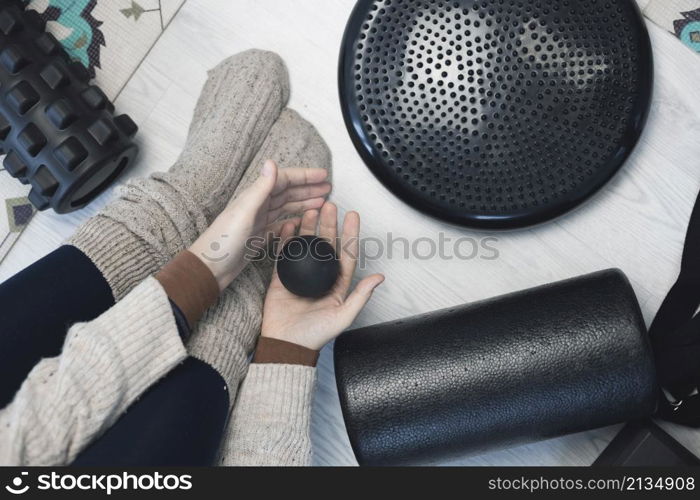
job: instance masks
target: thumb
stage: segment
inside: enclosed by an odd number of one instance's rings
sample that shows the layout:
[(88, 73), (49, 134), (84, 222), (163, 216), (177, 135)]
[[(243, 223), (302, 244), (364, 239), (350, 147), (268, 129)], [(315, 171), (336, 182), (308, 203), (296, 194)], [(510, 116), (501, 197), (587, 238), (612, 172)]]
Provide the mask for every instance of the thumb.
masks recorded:
[(269, 197), (272, 193), (277, 182), (278, 172), (278, 167), (275, 162), (271, 160), (266, 160), (261, 170), (260, 175), (251, 187), (256, 196), (257, 200), (261, 202)]
[(266, 188), (269, 187), (271, 193), (276, 183), (279, 169), (275, 161), (271, 160), (266, 160), (263, 165), (260, 177), (257, 181), (262, 181), (264, 180), (263, 184)]
[(257, 217), (259, 211), (270, 198), (277, 182), (278, 168), (274, 161), (269, 160), (264, 163), (260, 173), (259, 177), (236, 198), (232, 199), (231, 203), (238, 203), (238, 208), (243, 210), (243, 213)]
[(350, 295), (346, 299), (342, 307), (343, 322), (348, 326), (353, 322), (370, 299), (375, 289), (384, 282), (385, 278), (382, 274), (375, 274), (361, 280)]

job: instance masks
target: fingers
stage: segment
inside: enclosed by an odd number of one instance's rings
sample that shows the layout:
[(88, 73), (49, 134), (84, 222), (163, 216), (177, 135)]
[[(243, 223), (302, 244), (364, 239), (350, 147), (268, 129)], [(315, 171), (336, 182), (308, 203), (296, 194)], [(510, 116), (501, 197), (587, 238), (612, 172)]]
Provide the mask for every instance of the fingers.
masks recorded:
[(288, 221), (283, 224), (279, 234), (280, 234), (280, 243), (278, 251), (278, 255), (285, 243), (290, 239), (295, 236), (297, 225), (294, 221)]
[(337, 228), (337, 208), (335, 204), (328, 202), (326, 202), (321, 209), (320, 213), (319, 236), (327, 240), (336, 248)]
[(359, 248), (360, 218), (358, 213), (353, 211), (346, 214), (343, 225), (342, 234), (340, 242), (340, 248), (338, 249), (340, 262), (340, 276), (336, 285), (336, 290), (343, 298), (348, 291), (352, 281), (352, 277), (354, 273), (358, 256)]
[(278, 209), (271, 210), (268, 214), (267, 223), (270, 224), (282, 216), (287, 215), (291, 215), (301, 213), (310, 210), (316, 210), (321, 208), (325, 202), (325, 198), (312, 198), (312, 199), (296, 202), (291, 202)]
[[(293, 221), (285, 221), (282, 225), (280, 231), (280, 242), (275, 250), (278, 257), (285, 243), (294, 236), (296, 232), (297, 226)], [(273, 273), (271, 282), (271, 286), (281, 286), (277, 271), (277, 265), (275, 265), (273, 269)]]
[(324, 182), (328, 177), (328, 173), (325, 169), (315, 168), (292, 168), (278, 169), (274, 162), (268, 159), (262, 171), (272, 172), (274, 168), (275, 176), (274, 188), (267, 193), (272, 195), (269, 207), (270, 208), (267, 221), (269, 223), (284, 215), (289, 215), (315, 209), (321, 208), (325, 199), (333, 188), (329, 182)]
[(286, 224), (293, 223), (294, 225), (294, 232), (300, 226), (301, 220), (300, 216), (294, 218), (277, 221), (269, 225), (266, 230), (267, 236), (271, 235), (274, 237), (280, 237), (281, 240), (282, 230)]
[(270, 206), (271, 209), (278, 209), (290, 202), (302, 201), (314, 198), (325, 197), (331, 192), (332, 188), (331, 183), (321, 183), (319, 184), (315, 184), (292, 187), (278, 194), (273, 197)]
[(342, 314), (345, 327), (349, 327), (370, 299), (374, 291), (386, 278), (380, 274), (374, 274), (360, 281), (351, 294), (346, 299), (342, 307)]
[(328, 177), (328, 171), (321, 168), (283, 168), (279, 173), (273, 193), (274, 196), (293, 186), (300, 186), (308, 184), (316, 184), (324, 182)]
[(310, 210), (305, 212), (302, 218), (299, 233), (301, 235), (315, 235), (319, 217), (319, 210)]

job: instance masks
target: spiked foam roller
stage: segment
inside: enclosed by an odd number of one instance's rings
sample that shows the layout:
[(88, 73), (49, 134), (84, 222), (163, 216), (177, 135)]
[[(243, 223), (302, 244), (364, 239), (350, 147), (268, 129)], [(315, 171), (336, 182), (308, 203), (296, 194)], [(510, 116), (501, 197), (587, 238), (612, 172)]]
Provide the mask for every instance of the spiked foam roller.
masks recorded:
[(82, 64), (72, 61), (56, 38), (44, 31), (45, 24), (37, 12), (23, 9), (19, 2), (0, 0), (0, 147), (5, 154), (4, 168), (22, 183), (31, 185), (29, 199), (40, 211), (51, 207), (58, 213), (67, 213), (84, 207), (105, 189), (133, 162), (138, 150), (132, 139), (138, 128), (127, 115), (115, 116), (113, 105), (99, 87), (89, 84), (89, 74)]

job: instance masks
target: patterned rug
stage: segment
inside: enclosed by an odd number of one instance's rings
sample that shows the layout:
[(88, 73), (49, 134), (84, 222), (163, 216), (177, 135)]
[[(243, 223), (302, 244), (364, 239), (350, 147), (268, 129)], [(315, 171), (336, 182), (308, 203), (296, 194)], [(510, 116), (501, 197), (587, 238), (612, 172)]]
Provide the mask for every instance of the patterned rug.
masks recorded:
[[(185, 1), (181, 0), (29, 0), (27, 6), (41, 13), (47, 21), (47, 30), (59, 39), (72, 57), (85, 65), (96, 82), (112, 100), (116, 98)], [(30, 189), (15, 180), (0, 165), (0, 238), (0, 263), (2, 261), (31, 220), (35, 212), (26, 197)]]
[(683, 43), (696, 52), (700, 52), (700, 0), (651, 0), (644, 9), (644, 13), (648, 18), (680, 39)]

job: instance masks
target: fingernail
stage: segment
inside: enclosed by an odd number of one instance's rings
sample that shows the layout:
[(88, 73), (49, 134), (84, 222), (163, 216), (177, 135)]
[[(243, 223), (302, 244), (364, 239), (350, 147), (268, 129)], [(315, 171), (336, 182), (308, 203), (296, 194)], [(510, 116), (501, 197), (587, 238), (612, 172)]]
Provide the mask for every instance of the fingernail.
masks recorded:
[(380, 278), (379, 278), (373, 282), (369, 283), (367, 287), (367, 292), (369, 293), (373, 293), (377, 287), (378, 288), (384, 281), (384, 277)]
[(269, 160), (264, 163), (262, 170), (262, 176), (267, 177), (273, 176), (272, 175), (274, 168), (273, 162)]

